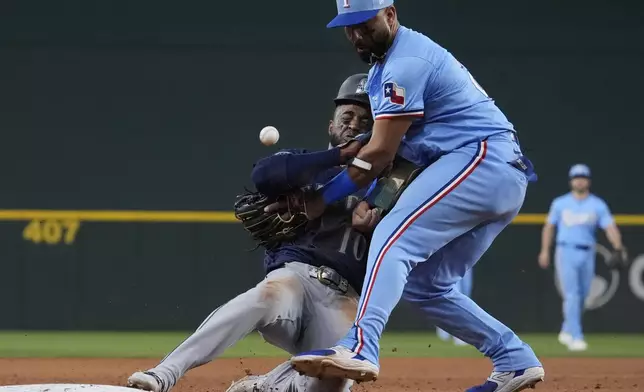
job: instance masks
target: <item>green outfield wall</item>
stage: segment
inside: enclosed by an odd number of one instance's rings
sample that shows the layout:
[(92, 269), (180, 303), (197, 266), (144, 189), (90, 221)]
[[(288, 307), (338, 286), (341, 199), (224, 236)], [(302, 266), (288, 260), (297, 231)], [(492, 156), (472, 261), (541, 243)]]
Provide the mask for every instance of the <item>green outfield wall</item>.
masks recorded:
[[(78, 2), (74, 7), (43, 0), (7, 3), (0, 6), (0, 165), (3, 174), (0, 191), (0, 329), (192, 329), (214, 308), (261, 279), (261, 251), (246, 252), (252, 245), (229, 214), (234, 198), (248, 183), (253, 161), (282, 147), (326, 148), (326, 131), (335, 92), (346, 76), (367, 70), (338, 31), (324, 28), (336, 10), (330, 0), (310, 2), (308, 11), (287, 2), (140, 1)], [(620, 217), (626, 242), (635, 260), (630, 270), (615, 275), (603, 268), (601, 256), (587, 324), (591, 331), (641, 332), (644, 328), (644, 282), (640, 254), (644, 254), (643, 202), (641, 92), (644, 88), (644, 27), (641, 22), (642, 5), (636, 2), (567, 1), (529, 4), (506, 1), (472, 2), (398, 0), (401, 23), (432, 36), (463, 62), (516, 126), (525, 153), (533, 160), (540, 178), (530, 189), (520, 219), (504, 232), (476, 268), (473, 297), (487, 309), (517, 330), (544, 332), (559, 330), (560, 302), (551, 271), (540, 271), (536, 265), (541, 223), (552, 198), (566, 191), (568, 166), (581, 161), (591, 165), (595, 190)], [(427, 325), (401, 305), (390, 323), (392, 329), (417, 329)], [(263, 147), (258, 140), (259, 130), (267, 124), (280, 128), (281, 138), (277, 147)]]

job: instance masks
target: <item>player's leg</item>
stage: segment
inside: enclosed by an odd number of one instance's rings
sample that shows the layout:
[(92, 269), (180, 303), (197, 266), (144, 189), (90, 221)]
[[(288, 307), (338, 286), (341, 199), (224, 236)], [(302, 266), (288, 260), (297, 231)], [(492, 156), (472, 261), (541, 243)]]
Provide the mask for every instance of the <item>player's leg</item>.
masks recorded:
[(563, 246), (559, 246), (555, 254), (555, 270), (560, 287), (563, 299), (562, 303), (563, 321), (559, 339), (562, 343), (568, 346), (576, 339), (579, 339), (581, 335), (581, 311), (584, 300), (582, 296), (581, 279), (581, 264), (580, 255), (584, 254), (573, 247)]
[(518, 147), (508, 139), (493, 143), (481, 142), (465, 146), (443, 157), (422, 172), (403, 193), (391, 212), (385, 216), (375, 230), (371, 244), (367, 272), (358, 313), (353, 327), (336, 348), (298, 355), (290, 360), (298, 369), (312, 375), (332, 375), (341, 374), (357, 380), (373, 380), (379, 373), (378, 364), (379, 339), (391, 312), (400, 299), (408, 274), (418, 264), (424, 262), (434, 253), (451, 241), (488, 220), (517, 210), (522, 203), (527, 185), (526, 176), (507, 163), (517, 158), (513, 150)]
[[(468, 296), (470, 296), (471, 288), (471, 275), (469, 271), (454, 285), (454, 289), (459, 291), (463, 293)], [(467, 344), (460, 339), (455, 337), (454, 337), (439, 327), (436, 327), (438, 336), (441, 340), (446, 341), (453, 339), (455, 344), (459, 345), (463, 345)]]
[(256, 329), (271, 326), (288, 332), (283, 333), (284, 339), (273, 339), (275, 343), (291, 353), (294, 349), (293, 339), (285, 337), (298, 335), (303, 296), (303, 287), (298, 276), (285, 267), (272, 272), (259, 284), (215, 310), (204, 320), (197, 330), (169, 354), (156, 366), (146, 372), (135, 372), (128, 380), (129, 385), (137, 388), (151, 390), (155, 392), (164, 392), (172, 388), (187, 371), (212, 361), (226, 349)]
[[(316, 279), (309, 279), (309, 283), (305, 286), (309, 299), (306, 303), (302, 318), (306, 320), (305, 327), (298, 352), (316, 349), (333, 345), (346, 334), (354, 320), (358, 302), (358, 294), (352, 289), (343, 294), (328, 286), (321, 284)], [(289, 385), (293, 392), (339, 392), (348, 391), (354, 381), (341, 378), (324, 378), (320, 379), (298, 374), (289, 364), (292, 378)]]
[(437, 336), (438, 336), (440, 340), (446, 341), (450, 340), (452, 337), (451, 335), (439, 327), (436, 327)]
[(341, 379), (326, 379), (322, 380), (314, 378), (299, 375), (292, 367), (288, 360), (275, 368), (268, 373), (261, 376), (248, 376), (232, 384), (225, 392), (350, 392), (351, 380)]
[[(459, 339), (454, 337), (444, 330), (437, 326), (436, 328), (439, 339), (446, 341), (453, 339), (456, 343), (460, 343), (462, 341)], [(461, 278), (461, 280), (457, 282), (454, 286), (454, 289), (457, 290), (462, 291), (461, 287), (463, 283)]]
[(459, 290), (461, 292), (468, 297), (471, 297), (471, 295), (473, 287), (473, 268), (470, 268), (465, 274), (458, 284)]
[[(462, 278), (456, 285), (456, 289), (468, 297), (471, 297), (472, 288), (473, 280), (473, 269), (469, 269)], [(455, 344), (459, 346), (464, 346), (468, 344), (461, 339), (457, 337), (453, 337)]]
[(585, 306), (585, 302), (588, 297), (595, 274), (595, 254), (594, 250), (590, 250), (586, 251), (583, 260), (580, 264), (579, 270), (580, 286), (580, 294), (581, 298), (580, 311), (579, 328), (580, 332), (577, 338), (573, 338), (572, 342), (570, 343), (569, 348), (574, 351), (583, 351), (587, 349), (587, 343), (585, 340), (583, 332), (583, 318)]
[[(486, 356), (492, 359), (495, 372), (515, 372), (542, 366), (531, 348), (526, 344), (511, 330), (482, 309), (464, 293), (454, 288), (461, 275), (465, 275), (486, 251), (500, 232), (509, 224), (516, 214), (512, 213), (498, 220), (481, 225), (473, 230), (455, 239), (433, 255), (428, 261), (417, 266), (410, 274), (402, 297), (421, 310), (429, 319), (451, 334), (474, 346)], [(502, 379), (512, 375), (494, 376), (499, 385), (503, 384)], [(528, 382), (532, 380), (532, 374), (528, 373)], [(533, 372), (542, 372), (541, 368)]]
[[(321, 283), (317, 279), (310, 276), (309, 271), (312, 267), (301, 263), (290, 263), (285, 266), (299, 276), (303, 287), (303, 308), (301, 318), (301, 335), (290, 337), (296, 347), (291, 353), (325, 347), (333, 344), (345, 334), (352, 324), (357, 307), (358, 295), (351, 289), (344, 293)], [(261, 376), (247, 377), (233, 384), (227, 392), (252, 392), (254, 387), (259, 391), (325, 392), (343, 392), (348, 391), (353, 381), (339, 378), (330, 378), (320, 379), (298, 374), (287, 361), (266, 374)], [(269, 342), (272, 336), (280, 334), (274, 328), (270, 327), (260, 330)]]

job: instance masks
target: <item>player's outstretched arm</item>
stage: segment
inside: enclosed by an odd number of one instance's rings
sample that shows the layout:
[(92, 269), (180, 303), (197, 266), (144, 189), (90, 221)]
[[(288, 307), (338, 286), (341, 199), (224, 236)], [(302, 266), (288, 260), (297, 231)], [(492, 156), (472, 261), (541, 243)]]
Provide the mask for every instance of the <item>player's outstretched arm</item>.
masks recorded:
[(258, 191), (270, 197), (279, 195), (285, 193), (294, 188), (303, 186), (312, 182), (313, 177), (320, 171), (336, 166), (340, 164), (340, 154), (339, 149), (330, 149), (330, 150), (315, 152), (308, 152), (305, 150), (283, 150), (273, 155), (261, 159), (255, 164), (251, 173), (251, 179)]
[(360, 135), (348, 142), (327, 150), (311, 152), (297, 149), (283, 150), (273, 155), (261, 159), (255, 164), (251, 174), (251, 178), (257, 190), (269, 197), (277, 196), (312, 183), (315, 177), (322, 171), (345, 164), (348, 160), (356, 155), (358, 151), (371, 138), (371, 132)]
[(338, 147), (323, 151), (309, 152), (301, 150), (282, 151), (274, 155), (261, 159), (255, 164), (251, 174), (251, 178), (257, 190), (270, 197), (280, 195), (296, 188), (300, 188), (313, 182), (315, 176), (327, 169), (341, 165), (347, 159)]

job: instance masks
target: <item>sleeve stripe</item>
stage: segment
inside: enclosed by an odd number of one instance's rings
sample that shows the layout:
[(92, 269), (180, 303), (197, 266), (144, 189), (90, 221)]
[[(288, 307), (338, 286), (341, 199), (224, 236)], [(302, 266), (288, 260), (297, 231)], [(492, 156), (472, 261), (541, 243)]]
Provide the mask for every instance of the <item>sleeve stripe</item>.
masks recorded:
[(418, 111), (397, 112), (393, 113), (386, 113), (376, 114), (375, 119), (385, 119), (399, 117), (405, 116), (418, 117), (422, 117), (424, 116), (424, 112), (425, 111), (422, 110)]

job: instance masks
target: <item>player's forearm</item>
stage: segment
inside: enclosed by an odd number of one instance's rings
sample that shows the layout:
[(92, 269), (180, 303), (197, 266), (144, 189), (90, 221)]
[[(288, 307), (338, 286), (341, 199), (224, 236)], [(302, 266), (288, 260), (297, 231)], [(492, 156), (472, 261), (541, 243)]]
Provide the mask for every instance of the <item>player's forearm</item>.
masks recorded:
[(343, 159), (338, 148), (308, 153), (299, 153), (277, 154), (262, 159), (254, 166), (251, 176), (253, 182), (258, 191), (268, 196), (275, 196), (296, 188), (304, 186), (313, 182), (315, 176), (322, 171), (342, 164)]
[(360, 150), (356, 157), (358, 159), (371, 164), (371, 170), (365, 170), (358, 167), (352, 166), (349, 167), (349, 174), (352, 180), (361, 188), (369, 184), (393, 161), (397, 149), (388, 149), (382, 148), (378, 145), (368, 144)]
[(358, 152), (357, 158), (363, 162), (371, 165), (371, 169), (351, 165), (340, 173), (326, 184), (321, 190), (322, 198), (327, 205), (344, 198), (349, 195), (354, 193), (363, 188), (372, 184), (374, 180), (389, 164), (394, 157), (388, 158), (389, 154), (369, 149), (369, 144)]
[(549, 252), (551, 248), (554, 235), (554, 225), (548, 223), (546, 224), (545, 224), (542, 230), (541, 241), (541, 252)]
[(613, 247), (613, 248), (618, 250), (623, 248), (623, 245), (620, 231), (619, 230), (615, 224), (612, 224), (605, 229), (606, 236), (609, 241)]
[(322, 190), (322, 198), (327, 205), (343, 198), (370, 184), (394, 159), (403, 136), (408, 129), (412, 120), (406, 117), (378, 120), (375, 124), (369, 142), (359, 150), (350, 166), (326, 184)]

